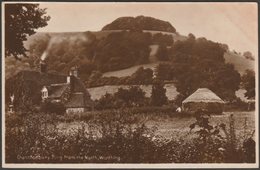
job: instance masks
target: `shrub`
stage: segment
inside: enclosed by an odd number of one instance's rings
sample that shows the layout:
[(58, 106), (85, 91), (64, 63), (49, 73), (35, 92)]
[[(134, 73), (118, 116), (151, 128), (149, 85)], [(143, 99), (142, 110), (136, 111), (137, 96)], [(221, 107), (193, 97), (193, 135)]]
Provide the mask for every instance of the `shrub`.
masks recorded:
[[(196, 121), (190, 125), (190, 132), (169, 139), (155, 134), (157, 127), (153, 127), (147, 126), (146, 120), (139, 115), (127, 110), (118, 110), (116, 111), (108, 111), (91, 115), (85, 115), (84, 118), (75, 122), (78, 126), (67, 131), (64, 131), (58, 128), (58, 123), (65, 117), (53, 114), (39, 113), (27, 113), (20, 116), (6, 116), (6, 141), (5, 150), (7, 163), (174, 163), (216, 163), (255, 162), (255, 142), (252, 137), (253, 133), (244, 139), (243, 144), (240, 145), (235, 133), (235, 119), (230, 117), (229, 128), (224, 124), (213, 126), (209, 124), (209, 115), (199, 110), (195, 115)], [(221, 129), (225, 134), (220, 133)], [(71, 118), (76, 120), (76, 116)]]
[(224, 106), (224, 110), (227, 111), (247, 111), (248, 109), (248, 103), (247, 103), (243, 101), (239, 98), (236, 98), (236, 99), (232, 101), (225, 104)]
[(96, 102), (96, 107), (94, 107), (98, 110), (111, 109), (116, 109), (124, 107), (137, 107), (144, 106), (146, 103), (145, 93), (140, 88), (136, 86), (133, 86), (128, 89), (119, 88), (117, 92), (116, 93), (112, 95), (110, 94), (106, 94), (103, 96), (97, 101)]
[(55, 103), (48, 101), (47, 101), (41, 104), (41, 111), (44, 112), (49, 113), (53, 113), (60, 114), (60, 115), (65, 113), (66, 109), (62, 103)]
[(155, 82), (157, 83), (153, 84), (152, 88), (151, 101), (151, 105), (156, 106), (163, 106), (161, 105), (166, 104), (167, 100), (168, 100), (166, 96), (166, 89), (165, 89), (163, 84), (159, 82)]

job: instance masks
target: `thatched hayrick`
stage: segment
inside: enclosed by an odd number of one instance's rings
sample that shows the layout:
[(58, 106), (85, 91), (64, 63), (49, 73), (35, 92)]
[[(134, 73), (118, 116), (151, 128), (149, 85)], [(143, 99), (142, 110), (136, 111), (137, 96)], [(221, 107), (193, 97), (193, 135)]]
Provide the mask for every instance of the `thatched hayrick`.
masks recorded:
[(184, 111), (191, 112), (195, 112), (200, 109), (208, 111), (209, 113), (216, 114), (220, 114), (223, 112), (224, 102), (223, 100), (210, 90), (206, 88), (200, 88), (195, 91), (195, 92), (185, 99), (182, 103), (182, 107)]

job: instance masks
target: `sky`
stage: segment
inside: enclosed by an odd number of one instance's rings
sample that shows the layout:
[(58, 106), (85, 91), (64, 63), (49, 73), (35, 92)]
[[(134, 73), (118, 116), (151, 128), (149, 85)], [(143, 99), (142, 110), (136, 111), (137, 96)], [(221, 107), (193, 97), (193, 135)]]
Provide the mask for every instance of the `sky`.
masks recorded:
[(120, 17), (127, 16), (131, 16), (135, 17), (140, 15), (149, 16), (169, 22), (173, 25), (180, 34), (185, 35), (192, 33), (197, 37), (205, 37), (210, 40), (217, 42), (228, 44), (230, 49), (239, 52), (251, 51), (256, 57), (258, 54), (258, 28), (257, 7), (257, 3), (235, 2), (231, 3), (212, 3), (214, 2), (194, 3), (189, 2), (183, 3), (166, 2), (142, 3), (129, 2), (123, 3), (115, 2), (103, 3), (105, 2), (69, 3), (53, 3), (49, 2), (40, 4), (41, 8), (46, 8), (47, 14), (51, 16), (51, 20), (48, 22), (48, 26), (39, 29), (38, 32), (63, 32), (86, 31), (98, 31), (102, 29), (102, 27)]

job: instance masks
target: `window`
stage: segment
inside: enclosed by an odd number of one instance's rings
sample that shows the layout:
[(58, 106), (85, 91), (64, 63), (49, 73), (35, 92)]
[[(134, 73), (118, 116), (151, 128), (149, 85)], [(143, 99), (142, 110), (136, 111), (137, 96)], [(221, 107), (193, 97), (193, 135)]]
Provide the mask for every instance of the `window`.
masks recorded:
[(43, 87), (42, 92), (42, 99), (46, 99), (48, 96), (48, 91), (46, 87)]

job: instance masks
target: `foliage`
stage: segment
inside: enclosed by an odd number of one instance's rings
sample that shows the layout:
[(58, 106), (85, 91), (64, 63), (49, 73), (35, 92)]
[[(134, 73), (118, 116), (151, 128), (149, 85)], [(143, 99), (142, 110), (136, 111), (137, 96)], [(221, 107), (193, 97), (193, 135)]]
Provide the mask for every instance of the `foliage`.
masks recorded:
[(115, 94), (111, 95), (112, 94), (106, 94), (103, 96), (98, 100), (95, 108), (99, 110), (108, 109), (115, 109), (127, 107), (139, 107), (145, 105), (146, 101), (145, 94), (139, 87), (133, 86), (128, 89), (124, 89), (120, 88), (118, 90)]
[(166, 89), (164, 87), (163, 83), (159, 82), (155, 82), (152, 87), (151, 101), (151, 105), (156, 106), (161, 106), (165, 104), (166, 104), (167, 100), (166, 93)]
[[(229, 102), (227, 102), (224, 106), (224, 110), (227, 111), (248, 111), (248, 106), (249, 104), (244, 101), (243, 101), (239, 98), (237, 98)], [(255, 108), (250, 108), (253, 109)]]
[(171, 62), (170, 76), (174, 77), (176, 81), (176, 88), (183, 96), (187, 97), (199, 88), (205, 87), (210, 89), (223, 99), (230, 100), (235, 98), (235, 91), (239, 89), (240, 79), (240, 74), (235, 70), (233, 65), (225, 63), (223, 55), (225, 51), (220, 44), (207, 40), (204, 38), (193, 39), (195, 38), (191, 36), (187, 40), (183, 41), (179, 41), (175, 42), (169, 53), (172, 63)]
[(126, 103), (126, 106), (138, 106), (142, 104), (142, 103), (145, 99), (145, 93), (140, 88), (136, 86), (133, 86), (128, 89), (128, 90), (120, 88), (118, 90), (115, 94), (115, 97), (119, 99), (120, 99)]
[(77, 127), (72, 127), (69, 131), (64, 131), (58, 127), (62, 117), (54, 114), (38, 113), (28, 113), (21, 115), (6, 115), (6, 137), (6, 162), (9, 163), (239, 163), (251, 163), (255, 162), (255, 143), (251, 134), (243, 139), (243, 144), (239, 143), (235, 133), (235, 120), (230, 117), (229, 127), (222, 123), (214, 127), (209, 122), (209, 117), (202, 112), (196, 114), (196, 122), (190, 126), (191, 130), (188, 134), (184, 133), (180, 136), (167, 139), (162, 136), (156, 135), (156, 127), (147, 126), (147, 122), (139, 114), (131, 113), (131, 111), (116, 110), (118, 111), (108, 111), (87, 116), (83, 119), (78, 120), (72, 123), (77, 123)]
[(136, 70), (137, 71), (130, 76), (120, 77), (102, 77), (102, 73), (98, 71), (93, 71), (89, 78), (86, 82), (86, 86), (89, 87), (94, 87), (108, 85), (147, 85), (152, 83), (153, 81), (153, 70), (149, 68), (145, 69), (142, 67), (140, 67), (140, 68)]
[(80, 72), (80, 76), (83, 78), (88, 78), (93, 70), (96, 69), (96, 65), (92, 61), (95, 51), (97, 42), (96, 38), (94, 34), (90, 32), (84, 32), (82, 33), (81, 33), (80, 37), (75, 38), (71, 38), (70, 36), (59, 37), (59, 35), (53, 36), (50, 41), (47, 49), (46, 50), (47, 54), (47, 58), (46, 61), (48, 65), (48, 69), (50, 70), (54, 70), (61, 73), (68, 74), (69, 70), (74, 66), (78, 66), (79, 68), (82, 72)]
[(255, 72), (252, 70), (246, 70), (244, 75), (242, 77), (242, 85), (243, 87), (246, 91), (245, 96), (249, 99), (255, 98)]
[(54, 113), (59, 115), (64, 114), (66, 110), (63, 104), (61, 103), (53, 103), (49, 101), (46, 101), (42, 103), (41, 106), (41, 111), (47, 113), (51, 114)]
[(155, 70), (156, 78), (163, 81), (164, 80), (173, 80), (173, 77), (171, 69), (172, 69), (171, 64), (165, 63), (162, 63), (158, 64), (158, 65)]
[[(198, 134), (198, 138), (196, 138), (194, 142), (197, 149), (196, 149), (198, 153), (200, 161), (198, 162), (224, 162), (228, 163), (249, 162), (255, 162), (255, 143), (252, 138), (252, 134), (249, 138), (245, 138), (242, 146), (238, 144), (238, 141), (236, 137), (235, 126), (235, 120), (232, 114), (229, 117), (229, 128), (226, 127), (226, 124), (222, 123), (214, 127), (209, 124), (210, 115), (206, 113), (206, 112), (202, 110), (198, 110), (195, 114), (196, 122), (190, 125), (191, 130), (195, 128), (196, 125), (200, 128), (195, 132)], [(220, 135), (222, 130), (225, 136)], [(247, 153), (249, 157), (246, 157)]]
[(173, 39), (172, 35), (170, 35), (159, 33), (157, 33), (153, 35), (152, 40), (153, 44), (156, 44), (164, 46), (171, 46), (173, 43)]
[(149, 46), (151, 41), (151, 36), (149, 33), (137, 32), (132, 32), (125, 31), (121, 32), (115, 32), (110, 34), (105, 38), (100, 40), (97, 45), (96, 54), (94, 58), (94, 63), (96, 63), (98, 68), (101, 72), (112, 71), (127, 68), (134, 65), (143, 64), (148, 62), (150, 50)]
[(27, 56), (25, 52), (27, 51), (23, 45), (23, 41), (26, 41), (28, 36), (34, 34), (36, 29), (46, 26), (48, 21), (50, 20), (50, 16), (46, 16), (46, 9), (39, 8), (39, 4), (5, 4), (5, 55), (8, 56), (13, 56), (16, 58), (21, 58), (18, 56), (22, 55), (23, 56)]
[(169, 60), (167, 47), (164, 45), (160, 45), (156, 54), (157, 59), (160, 61), (168, 61)]
[(41, 101), (41, 97), (39, 83), (37, 82), (31, 81), (27, 81), (22, 77), (25, 77), (21, 74), (7, 80), (6, 82), (7, 86), (5, 86), (5, 98), (6, 104), (9, 104), (10, 102), (10, 96), (13, 95), (15, 96), (13, 102), (15, 110), (19, 110), (30, 111), (35, 109), (35, 105), (38, 105)]
[(142, 16), (141, 16), (134, 17), (121, 17), (117, 19), (111, 23), (103, 27), (102, 30), (146, 30), (163, 31), (176, 33), (176, 29), (168, 22), (157, 19), (150, 17)]
[(255, 60), (253, 54), (249, 51), (247, 51), (243, 53), (243, 56), (247, 59), (251, 60)]
[(145, 68), (141, 67), (137, 69), (135, 73), (132, 74), (130, 78), (128, 83), (130, 84), (141, 85), (147, 85), (152, 83), (153, 81), (153, 70), (149, 68), (143, 69)]

